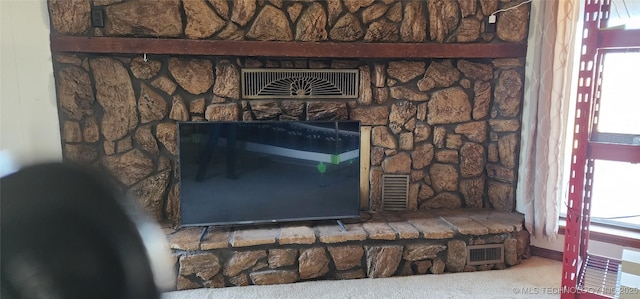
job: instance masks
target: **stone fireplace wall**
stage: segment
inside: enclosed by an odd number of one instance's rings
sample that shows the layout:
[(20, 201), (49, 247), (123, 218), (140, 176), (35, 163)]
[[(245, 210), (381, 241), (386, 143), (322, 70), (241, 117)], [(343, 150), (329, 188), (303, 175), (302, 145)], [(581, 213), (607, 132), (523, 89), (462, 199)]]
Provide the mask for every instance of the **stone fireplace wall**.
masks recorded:
[[(318, 120), (355, 119), (372, 128), (370, 172), (370, 209), (375, 211), (381, 208), (381, 179), (383, 174), (410, 174), (410, 209), (471, 208), (489, 208), (504, 211), (513, 211), (524, 75), (524, 58), (504, 59), (395, 59), (380, 60), (307, 58), (303, 59), (158, 55), (149, 55), (146, 60), (141, 55), (53, 53), (64, 159), (97, 167), (106, 171), (121, 190), (132, 195), (159, 221), (179, 222), (179, 171), (177, 164), (176, 121), (259, 120)], [(527, 39), (528, 5), (500, 14), (496, 33), (485, 32), (484, 20), (496, 9), (517, 5), (521, 1), (474, 0), (404, 1), (384, 0), (287, 1), (225, 0), (195, 1), (129, 1), (107, 0), (83, 1), (49, 0), (52, 34), (65, 35), (227, 39), (295, 41), (461, 43), (522, 43)], [(323, 68), (360, 69), (360, 87), (358, 100), (242, 100), (239, 93), (240, 69), (245, 68)], [(90, 10), (105, 9), (105, 27), (91, 27)]]

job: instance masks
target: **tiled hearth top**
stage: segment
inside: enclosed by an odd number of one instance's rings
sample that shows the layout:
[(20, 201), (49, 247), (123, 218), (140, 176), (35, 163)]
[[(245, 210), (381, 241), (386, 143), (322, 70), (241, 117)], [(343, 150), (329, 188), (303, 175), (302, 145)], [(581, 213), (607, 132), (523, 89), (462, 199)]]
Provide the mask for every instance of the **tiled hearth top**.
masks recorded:
[(523, 218), (522, 214), (482, 210), (461, 209), (463, 210), (431, 210), (404, 212), (388, 212), (362, 215), (362, 219), (371, 219), (355, 223), (349, 223), (345, 221), (346, 231), (342, 230), (338, 224), (330, 221), (295, 223), (284, 223), (277, 225), (266, 225), (227, 227), (220, 226), (200, 227), (187, 227), (176, 229), (164, 227), (171, 248), (179, 250), (205, 250), (254, 246), (276, 244), (284, 245), (291, 244), (312, 244), (318, 242), (327, 244), (371, 240), (432, 239), (449, 239), (465, 235), (472, 236), (506, 233), (522, 230)]

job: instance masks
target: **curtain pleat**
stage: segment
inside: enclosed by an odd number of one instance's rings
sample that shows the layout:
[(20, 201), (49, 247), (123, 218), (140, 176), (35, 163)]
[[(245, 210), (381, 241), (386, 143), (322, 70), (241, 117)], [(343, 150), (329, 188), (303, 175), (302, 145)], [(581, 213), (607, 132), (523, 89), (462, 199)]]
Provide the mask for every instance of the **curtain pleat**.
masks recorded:
[(571, 98), (571, 80), (574, 67), (574, 45), (578, 20), (579, 0), (543, 1), (533, 0), (531, 8), (530, 23), (525, 73), (525, 91), (524, 96), (520, 158), (517, 189), (517, 210), (525, 215), (525, 228), (536, 237), (555, 237), (557, 233), (560, 205), (563, 201), (563, 179), (565, 168), (565, 143)]

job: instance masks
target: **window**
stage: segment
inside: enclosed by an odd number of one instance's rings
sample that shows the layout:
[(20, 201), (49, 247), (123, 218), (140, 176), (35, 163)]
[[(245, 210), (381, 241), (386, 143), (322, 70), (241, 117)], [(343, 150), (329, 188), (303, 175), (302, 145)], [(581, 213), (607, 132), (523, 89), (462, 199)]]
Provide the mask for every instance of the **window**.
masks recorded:
[[(634, 73), (640, 69), (640, 52), (615, 52), (603, 54), (603, 64), (601, 90), (593, 120), (591, 140), (594, 144), (640, 145), (640, 86)], [(598, 160), (595, 156), (591, 198), (592, 202), (591, 211), (591, 222), (640, 228), (640, 192), (636, 191), (640, 180), (640, 163), (629, 163), (633, 158), (634, 148), (629, 147), (614, 156)], [(634, 150), (640, 151), (640, 146)]]
[[(567, 138), (575, 138), (572, 143), (583, 142), (587, 144), (586, 158), (588, 162), (585, 195), (591, 197), (590, 222), (633, 229), (640, 229), (640, 156), (640, 84), (637, 74), (640, 70), (640, 28), (640, 12), (640, 2), (615, 0), (611, 4), (607, 28), (599, 32), (600, 36), (595, 46), (597, 50), (593, 86), (587, 98), (593, 99), (587, 126), (588, 134), (582, 135), (570, 133)], [(567, 207), (563, 205), (562, 212), (566, 216)], [(584, 82), (580, 82), (579, 86), (584, 86)], [(576, 130), (585, 129), (578, 126)]]

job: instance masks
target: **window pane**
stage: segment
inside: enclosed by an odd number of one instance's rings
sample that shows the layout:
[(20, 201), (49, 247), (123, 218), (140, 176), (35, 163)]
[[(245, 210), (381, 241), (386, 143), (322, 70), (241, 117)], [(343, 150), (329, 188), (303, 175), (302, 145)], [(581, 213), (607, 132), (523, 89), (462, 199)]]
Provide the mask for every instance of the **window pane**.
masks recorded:
[(631, 224), (640, 227), (640, 193), (637, 188), (640, 182), (640, 164), (636, 164), (601, 160), (595, 160), (594, 173), (592, 192), (591, 218), (593, 222), (618, 222), (624, 224)]
[(607, 27), (625, 26), (625, 29), (640, 29), (640, 1), (634, 0), (612, 0), (611, 5), (609, 19), (607, 25)]
[(597, 128), (598, 132), (629, 134), (640, 135), (640, 86), (636, 72), (640, 67), (640, 53), (636, 52), (630, 53), (609, 53), (605, 54), (604, 63), (601, 100), (600, 101), (599, 116)]

